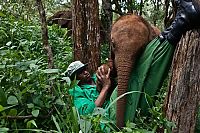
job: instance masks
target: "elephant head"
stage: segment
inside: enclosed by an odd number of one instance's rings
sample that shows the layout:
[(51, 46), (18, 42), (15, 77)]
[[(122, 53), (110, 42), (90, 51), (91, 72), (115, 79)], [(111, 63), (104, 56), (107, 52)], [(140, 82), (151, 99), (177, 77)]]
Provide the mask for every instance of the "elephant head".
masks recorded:
[(59, 24), (57, 25), (61, 26), (61, 28), (66, 28), (68, 29), (70, 33), (68, 34), (71, 34), (72, 26), (72, 11), (70, 10), (66, 10), (68, 11), (59, 11), (57, 12), (52, 16), (47, 19), (47, 24), (50, 26), (54, 24)]
[[(50, 27), (51, 26), (54, 24), (59, 24), (57, 25), (61, 26), (61, 28), (67, 28), (69, 32), (68, 33), (70, 36), (72, 33), (72, 11), (70, 8), (69, 10), (63, 11), (59, 11), (57, 12), (52, 16), (47, 19), (47, 23)], [(102, 43), (109, 38), (107, 34), (108, 34), (108, 30), (107, 32), (108, 29), (105, 29), (102, 24), (100, 20), (99, 22), (100, 30), (100, 42)]]
[[(117, 91), (119, 96), (127, 92), (128, 82), (131, 71), (134, 67), (135, 61), (138, 55), (148, 42), (153, 39), (153, 37), (159, 34), (157, 30), (154, 31), (154, 27), (150, 27), (152, 26), (140, 16), (129, 14), (130, 15), (121, 16), (113, 25), (111, 31), (112, 51), (115, 55), (110, 57), (114, 57), (114, 63), (117, 70), (118, 85), (118, 89)], [(126, 98), (125, 96), (117, 101), (117, 115), (116, 113), (117, 126), (120, 127), (124, 126), (124, 118)]]

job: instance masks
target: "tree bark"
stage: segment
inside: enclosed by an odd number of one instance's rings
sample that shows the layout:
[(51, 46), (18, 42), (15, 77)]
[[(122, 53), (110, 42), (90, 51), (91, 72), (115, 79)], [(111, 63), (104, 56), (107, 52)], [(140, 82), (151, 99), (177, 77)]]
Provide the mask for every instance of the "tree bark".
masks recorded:
[(90, 72), (95, 72), (100, 64), (100, 37), (99, 18), (99, 14), (98, 1), (96, 0), (86, 0), (88, 1), (82, 0), (75, 0), (73, 1), (72, 16), (72, 27), (73, 31), (74, 51), (74, 60), (79, 60), (83, 62), (84, 63), (89, 63), (88, 67)]
[(102, 35), (106, 36), (102, 38), (105, 39), (100, 42), (104, 42), (109, 44), (110, 42), (110, 34), (112, 23), (112, 19), (113, 17), (111, 0), (102, 0), (102, 5), (101, 16), (101, 20), (102, 28), (100, 32), (102, 32), (101, 37)]
[(48, 61), (48, 67), (49, 69), (53, 68), (54, 63), (53, 62), (53, 54), (51, 48), (51, 47), (48, 42), (48, 33), (46, 21), (45, 11), (43, 5), (42, 6), (42, 1), (40, 0), (36, 0), (38, 8), (38, 9), (40, 16), (41, 23), (42, 35), (43, 46), (47, 53)]
[(199, 102), (200, 92), (200, 38), (200, 30), (196, 30), (193, 32), (191, 31), (187, 32), (186, 36), (181, 40), (177, 48), (177, 50), (174, 57), (172, 71), (172, 78), (170, 84), (169, 90), (165, 100), (165, 112), (167, 117), (170, 121), (174, 122), (176, 126), (173, 130), (174, 133), (193, 133), (195, 130), (195, 125), (196, 121)]

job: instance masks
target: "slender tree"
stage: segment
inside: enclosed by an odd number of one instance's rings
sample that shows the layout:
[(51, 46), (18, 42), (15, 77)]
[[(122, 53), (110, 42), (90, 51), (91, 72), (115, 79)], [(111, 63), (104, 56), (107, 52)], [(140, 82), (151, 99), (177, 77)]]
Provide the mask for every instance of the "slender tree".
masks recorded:
[(42, 6), (42, 1), (40, 0), (36, 0), (38, 8), (38, 9), (40, 16), (41, 24), (42, 34), (43, 46), (47, 53), (48, 61), (48, 68), (53, 68), (53, 54), (51, 48), (51, 47), (48, 42), (48, 33), (46, 21), (45, 11), (43, 5)]
[(112, 23), (113, 14), (112, 11), (112, 7), (111, 0), (102, 0), (102, 4), (101, 15), (101, 21), (102, 27), (101, 32), (104, 32), (100, 35), (104, 35), (105, 40), (102, 41), (109, 43), (110, 41), (110, 34)]

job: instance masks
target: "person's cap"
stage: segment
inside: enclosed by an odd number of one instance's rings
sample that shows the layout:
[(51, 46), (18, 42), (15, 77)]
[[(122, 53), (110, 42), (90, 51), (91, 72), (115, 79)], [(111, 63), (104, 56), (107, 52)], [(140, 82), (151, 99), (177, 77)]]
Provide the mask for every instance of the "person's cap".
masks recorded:
[(87, 65), (88, 67), (88, 64), (84, 64), (80, 61), (75, 61), (71, 63), (68, 67), (65, 73), (66, 73), (68, 77), (70, 77), (77, 71), (81, 69), (86, 67)]

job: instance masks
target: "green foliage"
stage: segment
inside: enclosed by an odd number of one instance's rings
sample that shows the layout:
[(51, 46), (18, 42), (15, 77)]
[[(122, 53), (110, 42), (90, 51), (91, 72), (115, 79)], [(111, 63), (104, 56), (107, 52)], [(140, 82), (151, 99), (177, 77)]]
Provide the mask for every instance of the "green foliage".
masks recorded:
[(146, 0), (144, 3), (143, 8), (143, 17), (149, 22), (153, 25), (157, 27), (162, 31), (164, 27), (164, 17), (165, 11), (164, 13), (165, 5), (162, 3), (165, 1), (160, 1), (155, 4), (155, 1), (150, 1)]
[(196, 124), (195, 133), (199, 133), (200, 131), (200, 107), (198, 107), (198, 111)]
[(106, 63), (106, 59), (109, 59), (107, 58), (111, 55), (109, 55), (110, 53), (110, 49), (108, 44), (106, 43), (105, 43), (101, 45), (101, 63), (103, 63), (101, 64)]
[(168, 83), (169, 79), (167, 78), (164, 82), (162, 87), (158, 94), (156, 96), (152, 97), (148, 96), (148, 99), (146, 100), (150, 101), (149, 104), (151, 104), (151, 108), (149, 108), (149, 114), (144, 116), (141, 114), (140, 109), (137, 110), (137, 114), (135, 120), (135, 122), (133, 123), (128, 122), (126, 126), (128, 127), (128, 130), (131, 130), (135, 132), (142, 133), (155, 133), (160, 132), (169, 133), (173, 132), (171, 131), (172, 127), (175, 127), (175, 124), (171, 122), (166, 119), (163, 113), (163, 107), (164, 99), (166, 95), (166, 91), (168, 86)]
[(72, 62), (72, 50), (73, 46), (71, 42), (72, 42), (71, 37), (68, 37), (67, 34), (68, 31), (65, 29), (61, 29), (60, 27), (56, 26), (51, 26), (53, 27), (49, 27), (49, 42), (51, 45), (54, 57), (54, 61), (55, 67), (60, 69), (65, 70), (69, 64), (70, 63)]
[[(54, 132), (61, 132), (63, 131), (70, 132), (74, 131), (71, 128), (73, 124), (72, 118), (75, 116), (69, 115), (72, 111), (71, 105), (71, 98), (68, 94), (68, 90), (71, 86), (66, 81), (62, 74), (72, 59), (72, 48), (71, 39), (65, 35), (66, 31), (55, 26), (49, 27), (49, 43), (53, 49), (54, 61), (55, 67), (60, 69), (47, 69), (47, 57), (42, 45), (41, 34), (41, 28), (38, 21), (25, 21), (22, 18), (23, 14), (19, 17), (13, 14), (18, 12), (10, 12), (6, 11), (1, 12), (0, 23), (0, 95), (0, 132), (5, 132), (9, 131), (14, 132), (19, 132), (21, 131), (28, 132), (32, 131), (45, 132), (49, 131)], [(10, 3), (10, 6), (14, 6)]]

